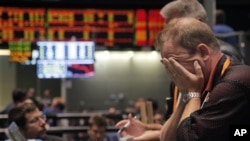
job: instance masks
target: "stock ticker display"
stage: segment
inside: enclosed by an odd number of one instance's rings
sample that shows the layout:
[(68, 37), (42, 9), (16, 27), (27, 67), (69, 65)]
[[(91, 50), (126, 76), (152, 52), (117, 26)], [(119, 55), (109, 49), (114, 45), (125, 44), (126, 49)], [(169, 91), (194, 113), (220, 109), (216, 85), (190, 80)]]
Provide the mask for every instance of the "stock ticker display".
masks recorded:
[(34, 42), (43, 40), (54, 41), (68, 41), (72, 40), (81, 41), (94, 41), (96, 45), (99, 45), (111, 48), (118, 46), (122, 48), (127, 47), (140, 48), (146, 46), (152, 46), (155, 35), (162, 29), (164, 22), (163, 18), (159, 14), (159, 9), (131, 9), (125, 10), (105, 9), (77, 9), (37, 8), (0, 7), (0, 48), (9, 48), (11, 52), (10, 60), (14, 62), (23, 62), (31, 56), (31, 52), (34, 47)]
[(37, 42), (39, 53), (39, 58), (37, 62), (37, 77), (40, 78), (80, 78), (89, 77), (94, 75), (94, 67), (93, 65), (95, 61), (94, 55), (95, 49), (95, 43), (92, 41), (39, 41)]

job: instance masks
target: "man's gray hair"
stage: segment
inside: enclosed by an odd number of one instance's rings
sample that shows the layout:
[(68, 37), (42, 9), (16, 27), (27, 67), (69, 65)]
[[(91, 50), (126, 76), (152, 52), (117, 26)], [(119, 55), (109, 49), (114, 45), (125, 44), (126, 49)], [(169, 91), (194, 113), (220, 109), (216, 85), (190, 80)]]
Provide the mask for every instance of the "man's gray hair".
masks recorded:
[(205, 9), (201, 3), (197, 0), (175, 0), (166, 4), (160, 11), (160, 15), (166, 19), (168, 21), (172, 19), (172, 18), (179, 17), (193, 17), (202, 21), (205, 22), (207, 21), (207, 14)]

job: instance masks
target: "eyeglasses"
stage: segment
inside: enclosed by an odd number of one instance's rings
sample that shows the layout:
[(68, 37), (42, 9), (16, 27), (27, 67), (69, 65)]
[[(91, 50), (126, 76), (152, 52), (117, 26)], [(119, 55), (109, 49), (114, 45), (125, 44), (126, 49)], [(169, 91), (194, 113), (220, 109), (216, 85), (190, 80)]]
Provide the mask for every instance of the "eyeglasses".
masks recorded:
[(37, 117), (36, 117), (28, 122), (29, 123), (33, 124), (37, 124), (41, 123), (41, 120), (46, 121), (46, 115), (41, 115)]

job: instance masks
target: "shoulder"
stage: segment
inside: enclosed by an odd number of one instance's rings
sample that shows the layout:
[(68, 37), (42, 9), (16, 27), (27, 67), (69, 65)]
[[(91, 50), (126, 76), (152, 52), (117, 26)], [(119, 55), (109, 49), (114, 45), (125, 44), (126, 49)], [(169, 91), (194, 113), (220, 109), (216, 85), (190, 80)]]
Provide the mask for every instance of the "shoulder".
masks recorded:
[(47, 135), (44, 140), (45, 141), (65, 141), (63, 138), (56, 136), (51, 135)]
[(250, 78), (250, 74), (249, 76), (250, 70), (250, 66), (242, 64), (239, 64), (236, 62), (237, 63), (233, 62), (232, 63), (229, 67), (227, 71), (228, 75), (231, 75), (229, 76), (233, 77), (233, 79), (237, 80), (238, 77), (238, 79), (243, 77), (246, 78)]
[(119, 139), (119, 135), (115, 132), (113, 133), (106, 133), (106, 137), (105, 141), (118, 141)]
[(219, 39), (218, 40), (218, 41), (221, 51), (226, 55), (232, 59), (239, 62), (244, 62), (244, 58), (240, 51), (239, 52), (239, 48), (228, 43)]
[(250, 66), (246, 65), (238, 64), (232, 64), (228, 69), (225, 74), (222, 80), (223, 81), (229, 81), (237, 83), (243, 85), (247, 87), (250, 87)]
[(232, 101), (233, 100), (234, 102), (238, 102), (238, 100), (242, 101), (246, 100), (250, 98), (250, 74), (249, 76), (250, 71), (250, 67), (246, 65), (242, 65), (236, 64), (238, 65), (231, 64), (224, 74), (216, 84), (214, 84), (214, 86), (212, 89), (209, 99), (210, 99), (209, 102), (210, 104), (215, 103), (219, 103), (227, 101), (229, 102), (230, 101), (231, 103), (229, 104), (233, 104)]

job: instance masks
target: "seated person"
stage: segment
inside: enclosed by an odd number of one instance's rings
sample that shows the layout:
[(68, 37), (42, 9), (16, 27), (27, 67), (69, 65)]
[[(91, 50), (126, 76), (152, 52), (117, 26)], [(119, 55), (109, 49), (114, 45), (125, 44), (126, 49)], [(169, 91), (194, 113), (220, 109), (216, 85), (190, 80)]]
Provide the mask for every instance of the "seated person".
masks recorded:
[[(8, 114), (10, 110), (19, 104), (24, 102), (28, 97), (27, 98), (27, 94), (25, 90), (21, 88), (15, 88), (12, 92), (12, 99), (11, 103), (8, 104), (0, 113), (1, 114)], [(0, 128), (6, 128), (8, 126), (7, 121), (8, 120), (1, 120), (0, 123)]]
[(52, 114), (63, 113), (65, 108), (65, 104), (64, 100), (60, 97), (54, 97), (52, 100), (51, 105), (49, 107), (45, 107), (43, 110), (43, 112), (45, 115), (50, 114)]
[(113, 136), (113, 135), (106, 132), (107, 126), (108, 126), (106, 117), (99, 115), (94, 115), (89, 119), (88, 124), (89, 126), (87, 131), (87, 135), (85, 135), (82, 133), (78, 133), (77, 138), (76, 136), (75, 141), (118, 141), (119, 139), (117, 134), (114, 134), (117, 136)]
[(9, 123), (15, 122), (19, 128), (20, 131), (24, 138), (29, 139), (40, 139), (44, 141), (63, 141), (63, 139), (59, 137), (55, 136), (47, 135), (46, 132), (46, 126), (45, 128), (46, 122), (46, 118), (34, 103), (26, 102), (17, 106), (12, 109), (11, 110), (8, 115), (9, 118), (8, 119)]
[(1, 114), (8, 114), (11, 109), (20, 103), (21, 103), (27, 99), (28, 98), (27, 94), (24, 89), (20, 88), (15, 88), (12, 92), (12, 102), (7, 105), (0, 113)]

